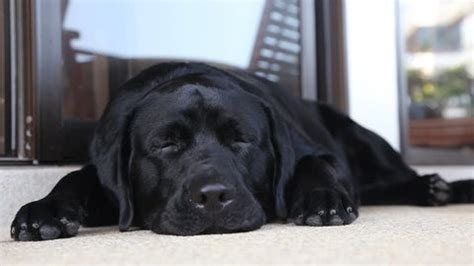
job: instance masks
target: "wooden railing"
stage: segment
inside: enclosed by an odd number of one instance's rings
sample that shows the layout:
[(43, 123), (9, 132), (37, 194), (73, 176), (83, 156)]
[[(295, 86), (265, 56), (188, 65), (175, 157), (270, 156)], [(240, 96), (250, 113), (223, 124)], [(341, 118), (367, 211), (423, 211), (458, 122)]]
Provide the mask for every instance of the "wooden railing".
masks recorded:
[(409, 121), (409, 141), (411, 145), (418, 146), (450, 147), (457, 147), (467, 145), (474, 145), (474, 117), (469, 118), (449, 119), (435, 119), (415, 120)]

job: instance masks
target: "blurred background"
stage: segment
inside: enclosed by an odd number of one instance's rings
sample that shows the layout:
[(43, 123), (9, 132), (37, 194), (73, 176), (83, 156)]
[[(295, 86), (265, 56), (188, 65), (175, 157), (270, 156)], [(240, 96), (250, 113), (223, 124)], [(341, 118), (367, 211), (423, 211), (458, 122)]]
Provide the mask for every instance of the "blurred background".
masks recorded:
[(170, 60), (203, 61), (217, 66), (241, 68), (278, 83), (297, 97), (328, 102), (350, 115), (358, 122), (382, 135), (413, 165), (474, 165), (474, 0), (191, 0), (0, 0), (0, 163), (5, 165), (18, 164), (63, 164), (80, 163), (87, 160), (87, 147), (95, 124), (106, 104), (123, 82), (152, 64)]

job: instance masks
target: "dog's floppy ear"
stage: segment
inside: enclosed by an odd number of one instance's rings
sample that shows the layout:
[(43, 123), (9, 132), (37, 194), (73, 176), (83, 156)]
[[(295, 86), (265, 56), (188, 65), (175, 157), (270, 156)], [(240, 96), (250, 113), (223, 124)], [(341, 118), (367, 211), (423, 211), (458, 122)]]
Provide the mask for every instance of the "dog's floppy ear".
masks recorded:
[(269, 121), (271, 133), (272, 151), (274, 159), (274, 165), (273, 187), (275, 202), (275, 207), (276, 213), (279, 218), (285, 218), (287, 215), (287, 210), (285, 198), (285, 186), (293, 175), (296, 162), (295, 153), (291, 130), (285, 121), (280, 117), (276, 110), (273, 110), (269, 105), (264, 103), (263, 105)]
[(127, 230), (132, 224), (134, 216), (133, 197), (133, 192), (129, 175), (130, 142), (128, 128), (128, 121), (131, 114), (128, 111), (133, 108), (134, 101), (126, 101), (118, 99), (110, 104), (97, 129), (92, 143), (90, 151), (92, 163), (96, 166), (101, 184), (112, 197), (119, 209), (119, 229), (123, 231)]

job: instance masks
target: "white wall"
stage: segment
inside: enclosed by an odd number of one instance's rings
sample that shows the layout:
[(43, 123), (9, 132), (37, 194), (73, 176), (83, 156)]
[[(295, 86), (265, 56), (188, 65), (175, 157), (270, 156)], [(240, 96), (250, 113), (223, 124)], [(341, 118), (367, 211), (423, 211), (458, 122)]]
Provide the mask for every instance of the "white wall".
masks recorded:
[(398, 151), (400, 146), (398, 104), (398, 93), (397, 70), (395, 0), (346, 0), (346, 27), (349, 95), (350, 115), (359, 123), (383, 136)]

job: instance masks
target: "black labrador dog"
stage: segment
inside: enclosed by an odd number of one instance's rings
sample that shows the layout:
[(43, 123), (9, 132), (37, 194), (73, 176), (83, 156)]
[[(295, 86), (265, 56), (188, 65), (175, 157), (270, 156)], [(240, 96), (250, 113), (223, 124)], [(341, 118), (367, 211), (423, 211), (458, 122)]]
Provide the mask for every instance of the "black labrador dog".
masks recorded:
[(292, 96), (275, 84), (257, 76), (235, 70), (222, 70), (200, 63), (163, 63), (149, 68), (123, 85), (120, 92), (109, 104), (97, 127), (90, 149), (90, 164), (64, 177), (45, 198), (25, 205), (18, 212), (12, 224), (11, 235), (16, 241), (45, 240), (77, 235), (80, 225), (95, 226), (118, 224), (121, 231), (137, 227), (164, 234), (187, 235), (236, 232), (254, 230), (271, 221), (282, 220), (300, 225), (319, 226), (351, 224), (357, 217), (360, 204), (406, 204), (434, 206), (450, 203), (473, 202), (473, 180), (448, 183), (435, 174), (420, 176), (403, 162), (401, 157), (381, 137), (357, 124), (345, 115), (324, 104), (303, 101)]

